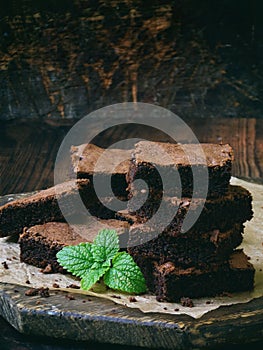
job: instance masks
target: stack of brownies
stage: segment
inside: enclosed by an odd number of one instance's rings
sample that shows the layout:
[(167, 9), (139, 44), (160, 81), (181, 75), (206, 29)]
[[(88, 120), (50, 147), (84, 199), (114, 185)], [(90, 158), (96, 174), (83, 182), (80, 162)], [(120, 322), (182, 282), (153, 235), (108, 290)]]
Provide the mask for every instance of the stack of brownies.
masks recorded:
[[(0, 236), (16, 235), (19, 239), (21, 254), (21, 261), (42, 268), (44, 272), (65, 272), (56, 261), (56, 253), (66, 245), (74, 245), (84, 241), (92, 241), (98, 232), (99, 223), (117, 230), (120, 238), (121, 247), (129, 252), (140, 267), (145, 277), (149, 291), (154, 294), (159, 301), (177, 301), (182, 297), (191, 297), (212, 296), (227, 292), (243, 291), (252, 289), (254, 281), (254, 269), (241, 249), (236, 249), (243, 240), (244, 223), (252, 218), (252, 199), (250, 193), (242, 187), (229, 185), (233, 156), (230, 145), (201, 144), (206, 160), (205, 165), (198, 153), (196, 145), (187, 144), (182, 147), (176, 144), (141, 141), (136, 144), (133, 150), (108, 149), (107, 159), (98, 171), (95, 166), (99, 158), (103, 155), (104, 149), (91, 144), (72, 147), (72, 172), (74, 179), (39, 192), (31, 196), (8, 203), (0, 208)], [(61, 203), (65, 204), (67, 217), (74, 216), (79, 209), (74, 206), (79, 194), (90, 213), (98, 219), (98, 225), (76, 222), (74, 228), (65, 222), (65, 213), (60, 210)], [(105, 192), (102, 199), (94, 189), (94, 175), (101, 186), (110, 179), (113, 191)], [(183, 228), (186, 216), (196, 217), (195, 223), (188, 229)], [(202, 191), (202, 181), (208, 171), (208, 191)], [(117, 204), (123, 203), (122, 207), (117, 210), (107, 208), (117, 198)], [(85, 209), (83, 213), (77, 212), (77, 218), (86, 217)], [(178, 173), (180, 180), (173, 175)]]
[[(229, 185), (233, 156), (233, 152), (230, 145), (202, 144), (202, 148), (205, 155), (206, 163), (202, 161), (198, 150), (198, 146), (193, 144), (184, 145), (141, 141), (136, 144), (132, 157), (127, 178), (128, 188), (133, 197), (129, 202), (129, 210), (136, 218), (136, 223), (130, 227), (128, 250), (143, 272), (146, 279), (149, 290), (153, 292), (159, 301), (178, 301), (182, 297), (192, 297), (213, 296), (222, 293), (248, 290), (253, 288), (254, 270), (243, 251), (235, 248), (239, 246), (243, 238), (244, 223), (252, 218), (252, 201), (250, 193), (242, 187)], [(185, 231), (183, 224), (188, 214), (194, 218), (193, 226)], [(207, 196), (201, 197), (207, 192), (202, 190), (201, 180), (208, 175), (208, 185)], [(180, 181), (174, 176), (175, 182), (169, 176), (173, 171), (179, 173)], [(141, 207), (141, 195), (148, 191), (147, 199)], [(136, 187), (136, 179), (143, 179), (148, 188), (144, 187), (141, 183)], [(161, 203), (161, 214), (155, 219)], [(168, 183), (163, 184), (161, 180), (168, 178)], [(156, 168), (162, 176), (157, 175)], [(176, 198), (178, 191), (181, 196)], [(159, 227), (164, 224), (165, 228)]]

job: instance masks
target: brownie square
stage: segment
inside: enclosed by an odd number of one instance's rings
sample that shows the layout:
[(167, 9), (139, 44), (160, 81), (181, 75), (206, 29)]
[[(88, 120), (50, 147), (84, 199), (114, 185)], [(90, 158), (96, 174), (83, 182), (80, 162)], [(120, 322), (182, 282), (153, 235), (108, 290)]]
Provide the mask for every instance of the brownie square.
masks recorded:
[(195, 267), (191, 267), (184, 269), (175, 265), (170, 262), (161, 265), (155, 264), (155, 268), (154, 272), (155, 278), (155, 293), (158, 301), (178, 302), (183, 297), (195, 298), (206, 297), (212, 297), (217, 296), (223, 293), (232, 293), (252, 290), (254, 286), (254, 278), (255, 270), (252, 264), (249, 262), (247, 257), (242, 250), (235, 250), (230, 256), (228, 262), (221, 264), (213, 264), (209, 267), (202, 269)]
[[(208, 191), (207, 196), (217, 196), (223, 194), (227, 189), (231, 175), (232, 164), (233, 160), (233, 151), (230, 145), (209, 144), (205, 143), (199, 145), (203, 151), (204, 158), (200, 152), (200, 148), (195, 144), (176, 144), (160, 142), (140, 141), (135, 145), (135, 149), (132, 154), (132, 158), (127, 176), (128, 187), (130, 193), (137, 188), (133, 183), (135, 179), (142, 179), (147, 183), (149, 190), (153, 196), (160, 196), (164, 193), (165, 196), (176, 196), (180, 195), (188, 197), (195, 195), (206, 197), (206, 193), (203, 186), (203, 181), (208, 171)], [(197, 185), (193, 188), (193, 173)]]
[(195, 298), (220, 296), (221, 294), (248, 291), (254, 289), (254, 280), (255, 270), (253, 266), (248, 260), (248, 258), (241, 249), (237, 249), (229, 256), (228, 260), (222, 263), (212, 263), (208, 266), (202, 267), (191, 266), (186, 268), (177, 265), (170, 261), (160, 264), (152, 258), (140, 256), (135, 260), (140, 267), (144, 275), (149, 291), (155, 295), (158, 301), (179, 302), (182, 297)]
[[(73, 180), (42, 190), (31, 196), (10, 202), (0, 207), (0, 219), (1, 223), (0, 230), (0, 237), (11, 235), (17, 235), (21, 233), (24, 227), (31, 226), (48, 222), (64, 222), (66, 218), (73, 223), (80, 224), (86, 222), (88, 212), (93, 216), (103, 219), (118, 219), (126, 221), (131, 221), (131, 215), (125, 212), (126, 205), (123, 202), (123, 207), (119, 208), (118, 202), (115, 206), (115, 197), (109, 197), (98, 199), (91, 183), (88, 179)], [(81, 208), (77, 207), (79, 202), (82, 203)], [(63, 206), (63, 214), (60, 208)]]
[[(105, 154), (103, 155), (105, 149), (92, 144), (84, 144), (71, 147), (71, 158), (73, 173), (77, 178), (84, 178), (88, 179), (93, 183), (94, 175), (96, 178), (98, 188), (104, 188), (107, 182), (111, 184), (111, 188), (114, 195), (120, 199), (127, 200), (128, 195), (127, 188), (126, 175), (128, 171), (131, 155), (131, 150), (119, 149), (107, 149)], [(102, 197), (110, 196), (110, 191), (109, 193), (105, 187), (105, 192), (102, 193)], [(96, 171), (96, 165), (100, 158), (100, 160), (102, 167)]]
[[(229, 185), (228, 190), (225, 194), (215, 198), (187, 198), (165, 197), (160, 200), (155, 200), (147, 199), (143, 205), (139, 208), (140, 198), (140, 194), (134, 197), (128, 204), (128, 211), (135, 216), (138, 222), (143, 223), (151, 219), (156, 230), (163, 225), (165, 231), (174, 236), (185, 232), (183, 224), (187, 215), (193, 218), (198, 217), (189, 231), (202, 232), (210, 231), (214, 229), (218, 229), (224, 231), (230, 228), (237, 223), (243, 223), (249, 220), (253, 217), (252, 202), (252, 197), (249, 191), (240, 186)], [(157, 215), (157, 210), (160, 210)], [(199, 218), (197, 213), (200, 213)], [(162, 206), (160, 207), (161, 202)]]
[(216, 261), (220, 262), (226, 260), (233, 250), (240, 245), (243, 239), (243, 224), (235, 224), (232, 228), (224, 232), (220, 232), (217, 228), (211, 231), (196, 234), (188, 233), (176, 236), (174, 237), (161, 232), (156, 238), (155, 231), (147, 227), (143, 227), (136, 225), (131, 226), (129, 232), (128, 253), (136, 259), (138, 256), (143, 257), (148, 257), (153, 259), (159, 263), (164, 263), (169, 261), (182, 267), (193, 266), (198, 266), (202, 267)]
[(61, 250), (63, 247), (71, 245), (76, 245), (82, 242), (92, 242), (101, 227), (100, 224), (106, 224), (110, 229), (114, 229), (118, 234), (121, 246), (125, 246), (127, 244), (129, 224), (127, 222), (115, 220), (106, 220), (94, 221), (89, 225), (77, 225), (71, 226), (66, 223), (56, 222), (49, 222), (42, 225), (36, 225), (29, 228), (25, 228), (19, 238), (20, 252), (20, 257), (21, 261), (40, 268), (45, 269), (48, 265), (51, 272), (65, 272), (63, 268), (58, 264), (56, 257), (57, 252)]
[(0, 232), (0, 237), (21, 233), (24, 227), (39, 224), (50, 221), (65, 221), (64, 217), (60, 209), (59, 202), (65, 204), (65, 211), (69, 216), (75, 212), (75, 205), (76, 199), (80, 194), (85, 200), (85, 204), (89, 207), (94, 204), (94, 198), (90, 181), (86, 179), (83, 180), (73, 180), (42, 190), (31, 196), (12, 201), (0, 207), (0, 219), (1, 223)]

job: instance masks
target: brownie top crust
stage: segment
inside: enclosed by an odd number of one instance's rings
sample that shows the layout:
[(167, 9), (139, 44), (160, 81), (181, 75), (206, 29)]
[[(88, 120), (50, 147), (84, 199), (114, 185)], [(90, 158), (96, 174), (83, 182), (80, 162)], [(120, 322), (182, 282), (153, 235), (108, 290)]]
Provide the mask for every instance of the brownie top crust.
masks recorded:
[(53, 242), (56, 244), (71, 245), (75, 245), (80, 243), (84, 241), (83, 237), (74, 231), (72, 227), (66, 223), (54, 222), (50, 222), (40, 225), (36, 225), (29, 228), (25, 228), (24, 231), (20, 236), (20, 241), (24, 239), (34, 238), (35, 241), (44, 241)]
[(119, 149), (108, 149), (106, 150), (102, 148), (92, 144), (84, 144), (77, 146), (71, 146), (71, 158), (72, 162), (73, 170), (75, 174), (80, 173), (85, 173), (91, 175), (95, 174), (95, 169), (97, 161), (99, 160), (101, 167), (98, 173), (111, 174), (121, 174), (126, 175), (127, 171), (128, 172), (131, 155), (131, 150)]
[(2, 209), (17, 207), (22, 206), (36, 202), (43, 201), (47, 199), (55, 197), (57, 198), (61, 197), (66, 194), (66, 195), (75, 194), (84, 189), (89, 189), (91, 186), (89, 179), (78, 179), (76, 180), (72, 180), (61, 183), (49, 188), (41, 190), (33, 195), (12, 201), (0, 207), (0, 216)]
[[(134, 161), (137, 163), (147, 162), (157, 164), (161, 166), (170, 166), (179, 165), (183, 166), (196, 165), (204, 165), (204, 155), (206, 160), (206, 164), (208, 167), (223, 166), (228, 163), (232, 163), (233, 159), (233, 148), (228, 144), (223, 145), (217, 144), (203, 143), (198, 145), (194, 144), (176, 144), (160, 142), (140, 141), (135, 145), (135, 149), (132, 156)], [(203, 155), (199, 149), (203, 150)]]
[(91, 225), (70, 225), (66, 223), (58, 222), (48, 222), (44, 224), (38, 225), (33, 226), (29, 228), (25, 228), (19, 239), (21, 241), (27, 239), (32, 239), (32, 238), (36, 241), (43, 241), (48, 242), (53, 244), (70, 245), (74, 245), (78, 244), (82, 242), (92, 242), (98, 233), (103, 227), (100, 225), (107, 225), (107, 228), (116, 230), (117, 234), (120, 236), (126, 233), (130, 225), (127, 222), (111, 219), (107, 220), (99, 220), (101, 221), (94, 220)]

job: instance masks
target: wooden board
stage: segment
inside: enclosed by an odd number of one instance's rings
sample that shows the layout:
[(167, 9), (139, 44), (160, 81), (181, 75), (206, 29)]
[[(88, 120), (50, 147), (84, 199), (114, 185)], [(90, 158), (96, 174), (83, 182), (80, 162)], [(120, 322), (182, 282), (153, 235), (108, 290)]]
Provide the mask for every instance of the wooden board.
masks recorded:
[(66, 292), (54, 291), (50, 292), (50, 297), (45, 298), (38, 296), (25, 296), (25, 291), (29, 288), (6, 284), (0, 284), (0, 313), (11, 325), (24, 334), (37, 335), (82, 341), (139, 346), (150, 348), (177, 349), (184, 349), (213, 346), (223, 344), (245, 343), (262, 339), (263, 307), (263, 298), (259, 298), (247, 303), (225, 307), (209, 312), (199, 319), (195, 319), (185, 315), (172, 315), (156, 313), (143, 313), (137, 309), (132, 309), (116, 304), (111, 301), (99, 298), (75, 294), (73, 299)]

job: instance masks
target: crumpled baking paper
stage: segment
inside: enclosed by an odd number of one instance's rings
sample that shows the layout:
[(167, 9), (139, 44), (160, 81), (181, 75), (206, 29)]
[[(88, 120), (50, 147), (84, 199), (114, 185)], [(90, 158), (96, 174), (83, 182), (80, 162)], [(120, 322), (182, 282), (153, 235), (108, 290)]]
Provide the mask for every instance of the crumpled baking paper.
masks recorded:
[[(112, 300), (114, 303), (121, 304), (129, 308), (139, 308), (143, 313), (152, 312), (175, 314), (186, 314), (194, 318), (199, 318), (206, 313), (219, 307), (234, 304), (247, 302), (255, 298), (263, 296), (263, 215), (263, 185), (255, 184), (232, 177), (231, 184), (242, 186), (250, 191), (253, 197), (253, 207), (254, 215), (252, 220), (245, 223), (244, 239), (240, 246), (251, 259), (250, 261), (254, 266), (256, 270), (255, 277), (255, 285), (254, 290), (250, 292), (234, 293), (229, 296), (210, 298), (205, 298), (193, 299), (194, 307), (185, 307), (178, 303), (157, 302), (155, 296), (146, 294), (133, 296), (132, 300), (129, 295), (110, 290), (103, 292), (85, 291), (78, 289), (67, 288), (70, 284), (80, 285), (78, 280), (70, 275), (56, 274), (43, 274), (40, 269), (20, 262), (19, 253), (19, 245), (8, 241), (8, 238), (0, 238), (0, 282), (22, 285), (31, 288), (47, 287), (52, 291), (54, 282), (60, 286), (56, 290), (65, 290), (71, 293), (79, 293)], [(8, 269), (4, 268), (3, 262), (7, 263)], [(136, 302), (132, 301), (135, 297)]]

